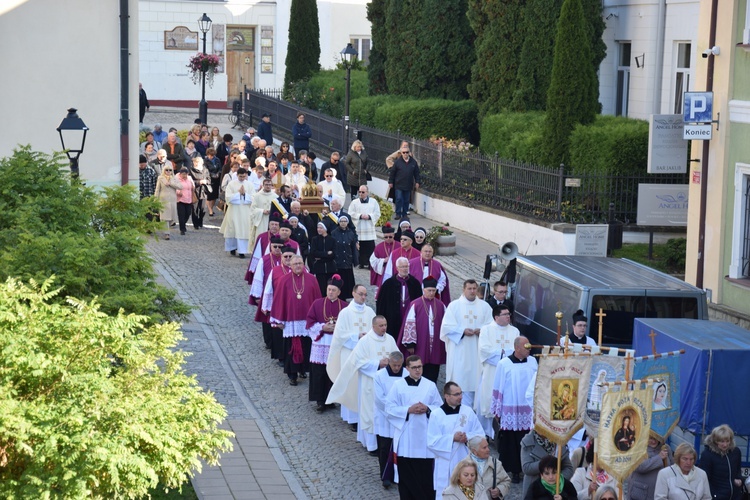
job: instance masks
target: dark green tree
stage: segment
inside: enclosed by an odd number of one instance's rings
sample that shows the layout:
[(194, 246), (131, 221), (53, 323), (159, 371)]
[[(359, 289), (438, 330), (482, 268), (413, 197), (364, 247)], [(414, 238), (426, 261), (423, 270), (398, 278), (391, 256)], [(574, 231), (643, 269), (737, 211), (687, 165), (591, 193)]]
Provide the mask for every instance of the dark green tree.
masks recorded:
[(367, 68), (369, 85), (369, 95), (387, 94), (387, 88), (385, 72), (385, 66), (387, 45), (386, 22), (386, 0), (371, 0), (367, 5), (367, 18), (371, 23), (371, 36), (372, 44)]
[(548, 92), (547, 113), (544, 124), (545, 145), (544, 160), (548, 165), (567, 164), (570, 134), (577, 124), (589, 124), (593, 122), (599, 109), (598, 96), (598, 80), (592, 63), (593, 59), (589, 25), (583, 11), (582, 0), (564, 0), (558, 24), (551, 81)]
[(470, 0), (468, 10), (469, 21), (476, 36), (475, 45), (476, 60), (472, 69), (471, 82), (468, 88), (470, 97), (476, 101), (479, 107), (480, 116), (498, 112), (508, 107), (511, 103), (519, 67), (524, 38), (524, 11), (526, 0), (510, 0), (496, 1)]
[(471, 69), (475, 59), (473, 48), (474, 35), (467, 19), (467, 0), (423, 0), (423, 5), (419, 12), (420, 19), (416, 23), (417, 34), (416, 38), (417, 50), (414, 65), (408, 75), (407, 83), (410, 95), (422, 98), (434, 97), (455, 100), (461, 100), (468, 97), (467, 87), (470, 82)]
[[(590, 30), (589, 35), (591, 41), (592, 55), (592, 64), (598, 80), (598, 73), (600, 65), (606, 56), (606, 45), (602, 38), (603, 33), (606, 27), (606, 24), (602, 16), (602, 2), (599, 0), (582, 0), (582, 5), (586, 19), (587, 17), (588, 25)], [(601, 103), (597, 107), (597, 113), (601, 113)], [(598, 100), (599, 90), (597, 81), (596, 94)]]
[(417, 58), (417, 36), (419, 31), (413, 18), (422, 8), (423, 0), (387, 0), (386, 7), (386, 36), (387, 42), (385, 66), (385, 71), (388, 93), (399, 95), (412, 95), (409, 86), (408, 79)]
[(290, 15), (289, 32), (286, 61), (284, 62), (286, 67), (284, 85), (285, 92), (291, 83), (309, 78), (320, 69), (319, 61), (320, 57), (320, 32), (318, 16), (318, 10), (316, 0), (292, 0)]
[(547, 92), (550, 82), (554, 52), (555, 36), (557, 29), (557, 24), (563, 0), (527, 0), (524, 17), (525, 21), (525, 38), (523, 44), (516, 83), (510, 108), (513, 111), (528, 111), (545, 110), (547, 102)]

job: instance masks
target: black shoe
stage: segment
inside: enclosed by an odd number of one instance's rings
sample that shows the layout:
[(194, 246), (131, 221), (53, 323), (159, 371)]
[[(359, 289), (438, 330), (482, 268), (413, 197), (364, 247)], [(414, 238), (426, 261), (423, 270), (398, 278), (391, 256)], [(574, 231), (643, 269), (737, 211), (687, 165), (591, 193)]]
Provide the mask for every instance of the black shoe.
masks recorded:
[(304, 379), (308, 378), (307, 377), (307, 374), (303, 372), (300, 372), (299, 374), (299, 378)]
[(271, 345), (265, 345), (265, 347), (268, 351), (269, 350), (271, 349)]
[(180, 231), (181, 236), (182, 235), (186, 235), (186, 231)]
[(335, 409), (336, 407), (335, 403), (330, 403), (332, 404), (328, 404), (325, 406), (329, 409)]
[(278, 366), (283, 367), (284, 365), (284, 361), (278, 360), (277, 363)]
[(390, 480), (386, 480), (382, 481), (382, 484), (385, 489), (389, 489), (391, 487), (392, 483)]
[(241, 253), (239, 255), (238, 253), (238, 258), (243, 259), (245, 258), (245, 254)]
[(231, 250), (230, 253), (233, 256), (237, 255), (236, 254), (236, 250)]
[(322, 404), (318, 404), (320, 405), (317, 405), (316, 410), (317, 413), (322, 413), (327, 409), (326, 405)]
[(354, 423), (349, 425), (350, 430), (354, 432), (357, 432), (358, 428), (358, 424), (356, 423)]
[(394, 220), (400, 220), (401, 218), (401, 216), (399, 215), (395, 215), (394, 218)]
[(295, 379), (290, 379), (289, 381), (289, 385), (293, 386), (297, 386), (298, 384), (297, 380)]

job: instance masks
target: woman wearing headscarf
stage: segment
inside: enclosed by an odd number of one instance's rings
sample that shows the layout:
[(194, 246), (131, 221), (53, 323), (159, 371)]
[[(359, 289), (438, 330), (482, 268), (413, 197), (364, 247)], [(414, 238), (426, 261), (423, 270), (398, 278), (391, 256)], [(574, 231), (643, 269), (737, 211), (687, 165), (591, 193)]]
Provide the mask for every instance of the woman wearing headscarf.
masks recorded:
[(356, 234), (349, 225), (349, 219), (346, 215), (339, 216), (339, 224), (331, 233), (331, 237), (335, 242), (335, 255), (336, 271), (342, 278), (344, 283), (340, 299), (347, 300), (352, 298), (352, 292), (355, 284), (353, 268), (359, 264), (359, 248), (358, 239)]
[(417, 249), (417, 250), (421, 251), (426, 239), (427, 231), (423, 227), (419, 227), (414, 231), (415, 237), (412, 247)]

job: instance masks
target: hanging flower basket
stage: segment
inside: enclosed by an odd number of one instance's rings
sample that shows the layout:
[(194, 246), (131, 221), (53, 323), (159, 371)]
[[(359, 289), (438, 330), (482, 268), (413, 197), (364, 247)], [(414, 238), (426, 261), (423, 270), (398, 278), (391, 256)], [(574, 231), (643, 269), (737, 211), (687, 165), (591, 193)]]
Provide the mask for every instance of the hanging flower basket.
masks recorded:
[(198, 53), (195, 56), (191, 57), (187, 66), (189, 70), (190, 77), (194, 84), (198, 84), (201, 78), (201, 74), (205, 72), (207, 81), (211, 88), (213, 84), (213, 78), (220, 63), (218, 55)]

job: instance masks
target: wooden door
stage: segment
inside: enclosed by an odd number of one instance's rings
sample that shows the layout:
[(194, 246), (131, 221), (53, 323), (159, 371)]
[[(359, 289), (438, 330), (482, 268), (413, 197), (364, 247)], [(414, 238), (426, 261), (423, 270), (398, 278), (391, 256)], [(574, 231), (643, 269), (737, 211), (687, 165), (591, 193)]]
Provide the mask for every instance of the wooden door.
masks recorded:
[(228, 86), (228, 102), (239, 99), (245, 85), (249, 88), (254, 88), (255, 60), (254, 51), (244, 51), (228, 50), (226, 53), (226, 67)]

